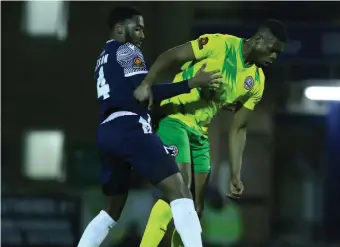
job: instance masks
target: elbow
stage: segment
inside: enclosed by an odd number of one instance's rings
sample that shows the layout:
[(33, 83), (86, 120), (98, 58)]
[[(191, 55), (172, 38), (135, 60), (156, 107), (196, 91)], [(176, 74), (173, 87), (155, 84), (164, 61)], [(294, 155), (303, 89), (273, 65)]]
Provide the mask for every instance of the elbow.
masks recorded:
[(238, 127), (238, 129), (242, 131), (246, 131), (247, 129), (247, 123), (242, 123), (244, 124), (240, 124)]
[(231, 133), (240, 133), (244, 132), (244, 134), (247, 130), (247, 124), (245, 123), (241, 124), (235, 124), (231, 125), (230, 130)]

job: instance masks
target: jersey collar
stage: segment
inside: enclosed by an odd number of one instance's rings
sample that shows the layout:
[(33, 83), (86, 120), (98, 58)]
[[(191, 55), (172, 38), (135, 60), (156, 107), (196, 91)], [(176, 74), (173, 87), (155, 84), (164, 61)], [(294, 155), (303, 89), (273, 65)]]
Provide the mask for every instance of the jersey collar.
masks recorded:
[(245, 64), (245, 62), (243, 56), (243, 44), (244, 40), (245, 39), (241, 38), (239, 46), (240, 52), (239, 51), (240, 57), (240, 58), (242, 65), (243, 68), (249, 68), (253, 66), (254, 65), (249, 65)]

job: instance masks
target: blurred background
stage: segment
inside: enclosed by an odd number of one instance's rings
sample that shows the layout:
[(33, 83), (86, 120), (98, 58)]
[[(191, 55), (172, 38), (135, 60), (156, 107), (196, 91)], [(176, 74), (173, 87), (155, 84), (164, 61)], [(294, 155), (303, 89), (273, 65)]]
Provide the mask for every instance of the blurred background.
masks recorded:
[[(237, 205), (224, 197), (228, 184), (227, 129), (231, 114), (223, 112), (216, 117), (210, 130), (213, 171), (210, 188), (207, 192), (206, 207), (203, 222), (205, 246), (224, 247), (228, 246), (251, 247), (303, 247), (340, 246), (340, 102), (339, 88), (324, 92), (320, 89), (313, 90), (313, 86), (340, 86), (340, 2), (126, 2), (144, 11), (146, 39), (143, 49), (149, 65), (163, 51), (204, 34), (217, 32), (250, 37), (260, 22), (270, 18), (278, 18), (286, 23), (290, 39), (282, 59), (266, 71), (266, 87), (263, 100), (256, 110), (248, 134), (243, 166), (244, 196)], [(109, 35), (105, 16), (120, 2), (96, 2), (30, 1), (26, 2), (1, 2), (1, 82), (2, 86), (1, 191), (1, 244), (6, 247), (74, 247), (87, 224), (106, 203), (98, 185), (99, 165), (96, 152), (95, 135), (97, 120), (97, 104), (93, 73), (97, 57)], [(136, 174), (127, 205), (121, 219), (105, 243), (105, 247), (137, 247), (157, 193)], [(162, 246), (170, 246), (166, 238)]]

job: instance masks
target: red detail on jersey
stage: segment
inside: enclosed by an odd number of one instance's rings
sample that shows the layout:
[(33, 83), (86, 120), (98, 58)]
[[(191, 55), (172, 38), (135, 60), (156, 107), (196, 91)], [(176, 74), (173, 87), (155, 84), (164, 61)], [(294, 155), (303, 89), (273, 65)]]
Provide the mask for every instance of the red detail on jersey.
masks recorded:
[(198, 41), (198, 43), (199, 49), (203, 49), (203, 46), (207, 44), (209, 40), (208, 37), (202, 37), (204, 38), (200, 38)]

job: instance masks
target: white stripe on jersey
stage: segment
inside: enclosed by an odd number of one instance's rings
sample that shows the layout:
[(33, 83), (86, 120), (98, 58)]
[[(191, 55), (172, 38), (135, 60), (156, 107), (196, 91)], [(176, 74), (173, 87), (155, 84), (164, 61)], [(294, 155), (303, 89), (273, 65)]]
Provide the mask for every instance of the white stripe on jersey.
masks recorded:
[(135, 71), (137, 72), (132, 72), (124, 75), (125, 77), (129, 77), (140, 74), (146, 74), (149, 72), (147, 71)]

